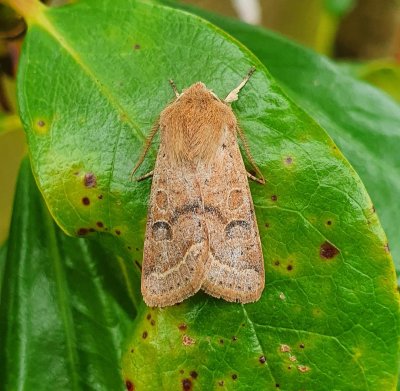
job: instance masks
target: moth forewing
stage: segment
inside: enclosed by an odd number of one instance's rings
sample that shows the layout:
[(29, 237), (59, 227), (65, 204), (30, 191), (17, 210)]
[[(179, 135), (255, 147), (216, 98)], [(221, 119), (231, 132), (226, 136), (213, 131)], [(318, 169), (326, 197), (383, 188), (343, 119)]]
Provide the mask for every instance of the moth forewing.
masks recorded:
[(165, 144), (161, 142), (153, 176), (153, 181), (146, 229), (142, 270), (142, 291), (145, 303), (151, 306), (165, 306), (174, 304), (181, 301), (197, 292), (201, 287), (209, 250), (207, 227), (202, 219), (200, 190), (192, 168), (181, 165), (178, 169), (170, 164), (168, 155), (165, 150)]
[(146, 229), (142, 270), (142, 291), (145, 302), (150, 306), (165, 306), (177, 303), (192, 295), (201, 289), (214, 296), (230, 301), (245, 303), (258, 300), (264, 287), (264, 265), (260, 240), (245, 168), (236, 137), (237, 122), (234, 113), (226, 103), (220, 100), (201, 83), (196, 83), (181, 94), (177, 94), (177, 99), (162, 111), (159, 122), (161, 134), (160, 145), (154, 170)]
[(234, 301), (245, 303), (258, 300), (264, 288), (264, 265), (260, 239), (245, 168), (234, 132), (226, 126), (223, 139), (212, 165), (212, 174), (208, 181), (204, 181), (202, 191), (206, 207), (205, 211), (210, 243), (209, 262), (202, 288), (206, 292), (216, 297), (221, 297), (228, 301)]

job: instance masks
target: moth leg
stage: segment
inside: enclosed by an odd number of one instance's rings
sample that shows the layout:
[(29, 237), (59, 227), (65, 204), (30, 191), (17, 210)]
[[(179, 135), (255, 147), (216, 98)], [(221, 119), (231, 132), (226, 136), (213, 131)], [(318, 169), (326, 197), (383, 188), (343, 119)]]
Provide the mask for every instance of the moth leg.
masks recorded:
[(153, 176), (154, 172), (154, 170), (153, 170), (149, 172), (139, 177), (140, 178), (135, 178), (135, 182), (136, 181), (138, 182), (150, 177)]
[(149, 135), (146, 141), (145, 147), (136, 164), (132, 170), (130, 176), (131, 181), (133, 180), (133, 176), (134, 174), (143, 162), (147, 153), (149, 150), (153, 139), (159, 129), (160, 125), (159, 122), (159, 118), (157, 118), (157, 119), (151, 130)]
[(247, 74), (238, 86), (230, 92), (224, 100), (225, 103), (230, 103), (234, 101), (238, 100), (238, 94), (242, 88), (243, 88), (250, 78), (255, 71), (256, 69), (255, 67), (251, 67)]
[(171, 78), (169, 81), (169, 82), (175, 94), (176, 98), (179, 98), (180, 95), (174, 82)]
[(265, 184), (265, 179), (263, 178), (258, 178), (250, 173), (249, 172), (245, 172), (247, 173), (247, 177), (261, 184)]
[(265, 184), (266, 182), (264, 177), (260, 170), (256, 164), (252, 155), (246, 138), (242, 130), (238, 125), (237, 128), (237, 132), (242, 142), (243, 148), (246, 155), (251, 165), (254, 169), (258, 177), (254, 176), (251, 174), (247, 172), (247, 176), (253, 180), (261, 184)]

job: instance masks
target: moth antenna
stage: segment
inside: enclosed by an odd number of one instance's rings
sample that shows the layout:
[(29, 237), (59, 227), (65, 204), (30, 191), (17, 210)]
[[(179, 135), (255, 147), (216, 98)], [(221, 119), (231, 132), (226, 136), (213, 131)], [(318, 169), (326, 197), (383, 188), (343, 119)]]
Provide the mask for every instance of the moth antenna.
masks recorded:
[(169, 82), (176, 96), (177, 99), (180, 95), (174, 82), (171, 78), (169, 81)]
[(230, 92), (224, 100), (225, 103), (230, 103), (234, 101), (238, 100), (238, 95), (240, 91), (246, 84), (254, 72), (255, 72), (256, 68), (254, 67), (255, 66), (251, 67), (247, 74), (238, 86)]
[(153, 139), (159, 129), (160, 125), (159, 123), (159, 119), (158, 117), (156, 121), (154, 124), (146, 141), (145, 146), (136, 164), (132, 170), (131, 173), (130, 178), (132, 182), (133, 176), (134, 174), (143, 162), (150, 148)]
[(257, 173), (258, 177), (255, 177), (250, 174), (248, 176), (252, 179), (262, 184), (265, 184), (266, 182), (264, 177), (260, 170), (256, 164), (252, 155), (246, 138), (242, 130), (238, 125), (237, 127), (237, 131), (240, 139), (241, 139), (243, 146), (243, 148), (249, 161), (251, 165)]

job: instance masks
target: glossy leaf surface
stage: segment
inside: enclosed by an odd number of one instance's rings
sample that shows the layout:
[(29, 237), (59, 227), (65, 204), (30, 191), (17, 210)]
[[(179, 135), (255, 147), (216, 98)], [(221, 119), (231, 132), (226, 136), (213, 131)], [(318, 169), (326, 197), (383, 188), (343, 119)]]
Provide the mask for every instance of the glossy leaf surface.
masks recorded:
[[(263, 245), (266, 268), (266, 288), (260, 301), (250, 305), (231, 304), (200, 294), (178, 306), (159, 310), (149, 310), (142, 304), (134, 325), (134, 331), (123, 361), (123, 372), (128, 389), (144, 390), (163, 389), (289, 389), (304, 387), (315, 390), (391, 389), (396, 383), (399, 335), (398, 302), (392, 261), (386, 246), (387, 242), (370, 200), (359, 178), (327, 134), (313, 119), (288, 98), (256, 57), (212, 25), (194, 16), (165, 7), (134, 1), (88, 1), (56, 9), (40, 8), (31, 21), (20, 66), (19, 101), (30, 148), (35, 175), (51, 212), (63, 229), (72, 234), (97, 236), (103, 242), (112, 236), (130, 261), (140, 261), (150, 182), (129, 182), (129, 173), (139, 155), (147, 133), (158, 114), (174, 96), (166, 81), (172, 77), (180, 89), (200, 80), (222, 97), (235, 87), (252, 64), (258, 69), (233, 108), (249, 140), (250, 148), (268, 183), (264, 186), (252, 183), (251, 188)], [(155, 146), (140, 171), (144, 173), (153, 167)]]
[(28, 161), (25, 160), (20, 171), (10, 234), (7, 244), (0, 251), (0, 333), (1, 337), (0, 352), (0, 376), (3, 390), (27, 389), (34, 390), (81, 390), (85, 389), (122, 390), (123, 385), (120, 373), (119, 363), (123, 342), (131, 327), (136, 312), (131, 294), (133, 277), (132, 266), (125, 265), (121, 259), (107, 252), (100, 246), (90, 241), (68, 237), (56, 225), (48, 212), (32, 176)]

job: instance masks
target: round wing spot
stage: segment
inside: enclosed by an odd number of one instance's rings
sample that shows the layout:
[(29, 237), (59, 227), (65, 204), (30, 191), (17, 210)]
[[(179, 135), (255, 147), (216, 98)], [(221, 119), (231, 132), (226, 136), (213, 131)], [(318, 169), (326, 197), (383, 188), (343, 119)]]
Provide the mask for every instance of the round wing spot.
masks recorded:
[(166, 211), (168, 208), (168, 197), (167, 193), (163, 190), (158, 190), (155, 196), (155, 199), (157, 207), (162, 210)]
[(228, 208), (232, 210), (239, 208), (243, 203), (243, 199), (244, 199), (242, 190), (238, 189), (235, 189), (231, 190), (229, 195), (228, 198)]
[(153, 224), (152, 229), (152, 233), (154, 240), (159, 241), (167, 240), (171, 240), (172, 238), (172, 229), (169, 223), (168, 223), (164, 221), (158, 221)]

